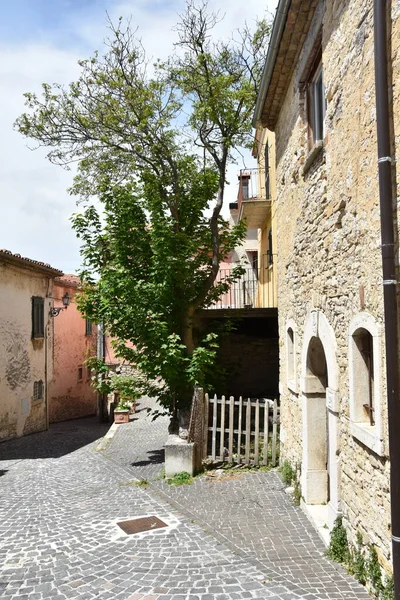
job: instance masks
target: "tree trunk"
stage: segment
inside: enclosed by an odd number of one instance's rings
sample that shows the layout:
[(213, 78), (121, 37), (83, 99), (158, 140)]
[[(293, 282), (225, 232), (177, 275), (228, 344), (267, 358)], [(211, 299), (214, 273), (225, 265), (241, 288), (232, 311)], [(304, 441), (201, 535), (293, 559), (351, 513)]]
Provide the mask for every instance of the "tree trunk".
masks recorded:
[(182, 330), (181, 335), (182, 342), (186, 347), (188, 356), (192, 356), (193, 352), (195, 349), (195, 345), (193, 335), (193, 321), (192, 323), (193, 315), (193, 310), (189, 309), (183, 320)]

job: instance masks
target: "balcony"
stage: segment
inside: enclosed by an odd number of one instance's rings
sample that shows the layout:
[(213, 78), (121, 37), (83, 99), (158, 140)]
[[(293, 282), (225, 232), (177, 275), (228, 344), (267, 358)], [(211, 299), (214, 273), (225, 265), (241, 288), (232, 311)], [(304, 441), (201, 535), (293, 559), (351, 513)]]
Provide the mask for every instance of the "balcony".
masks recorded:
[[(260, 268), (246, 267), (239, 279), (229, 285), (229, 289), (213, 304), (208, 309), (263, 309), (276, 307), (275, 291), (273, 283), (274, 274), (273, 269), (263, 266)], [(218, 273), (215, 283), (215, 285), (227, 281), (233, 269), (226, 268), (222, 268)]]
[(266, 177), (264, 169), (253, 168), (255, 169), (242, 169), (238, 178), (239, 182), (238, 199), (239, 220), (245, 218), (249, 229), (257, 229), (261, 228), (271, 208), (269, 172), (268, 170)]

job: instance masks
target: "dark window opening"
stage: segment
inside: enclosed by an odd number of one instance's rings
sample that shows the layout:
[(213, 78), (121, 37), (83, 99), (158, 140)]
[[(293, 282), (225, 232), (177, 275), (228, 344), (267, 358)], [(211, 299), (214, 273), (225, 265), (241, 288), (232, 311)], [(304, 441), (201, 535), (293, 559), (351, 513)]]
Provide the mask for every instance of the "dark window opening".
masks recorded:
[(92, 323), (90, 319), (88, 318), (86, 318), (85, 323), (85, 335), (92, 335)]
[(360, 328), (353, 336), (356, 349), (355, 362), (354, 367), (356, 371), (357, 379), (355, 383), (356, 393), (356, 402), (359, 402), (359, 410), (363, 410), (363, 415), (359, 414), (359, 419), (363, 422), (369, 422), (370, 426), (375, 426), (375, 409), (374, 386), (374, 369), (373, 340), (372, 335), (366, 329)]
[(42, 400), (43, 398), (43, 382), (44, 381), (40, 380), (34, 382), (33, 396), (33, 400), (35, 401)]
[(83, 367), (79, 367), (78, 370), (78, 381), (81, 381), (83, 378)]
[(32, 297), (32, 338), (44, 338), (44, 298), (40, 297)]
[(272, 229), (270, 228), (268, 235), (268, 248), (267, 252), (268, 258), (268, 266), (272, 266), (273, 264), (273, 252), (272, 233)]

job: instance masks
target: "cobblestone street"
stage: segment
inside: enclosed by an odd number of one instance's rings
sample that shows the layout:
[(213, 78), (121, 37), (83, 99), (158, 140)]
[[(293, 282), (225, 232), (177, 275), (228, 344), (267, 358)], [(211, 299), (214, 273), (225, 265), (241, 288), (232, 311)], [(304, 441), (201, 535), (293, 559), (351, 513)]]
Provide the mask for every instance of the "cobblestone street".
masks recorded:
[[(204, 478), (197, 479), (192, 485), (173, 488), (160, 480), (167, 426), (166, 419), (150, 420), (142, 400), (135, 421), (119, 426), (112, 441), (99, 450), (98, 441), (109, 428), (89, 419), (53, 425), (49, 431), (0, 444), (0, 596), (6, 600), (82, 599), (159, 600), (269, 598), (274, 600), (307, 599), (362, 599), (370, 597), (344, 571), (324, 558), (322, 544), (301, 512), (286, 495), (277, 473), (248, 474), (228, 481), (211, 483)], [(130, 536), (124, 534), (115, 522), (153, 514), (168, 524), (167, 528)], [(138, 487), (133, 480), (143, 478), (150, 480), (149, 487)]]

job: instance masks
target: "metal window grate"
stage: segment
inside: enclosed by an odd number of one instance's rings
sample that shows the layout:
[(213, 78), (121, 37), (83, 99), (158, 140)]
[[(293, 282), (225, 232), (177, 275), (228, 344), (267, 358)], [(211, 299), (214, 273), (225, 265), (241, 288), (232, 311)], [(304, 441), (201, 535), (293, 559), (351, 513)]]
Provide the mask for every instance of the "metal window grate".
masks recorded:
[(33, 399), (35, 401), (43, 399), (43, 381), (41, 380), (34, 382)]
[(162, 528), (167, 527), (167, 524), (155, 516), (148, 517), (144, 517), (132, 520), (124, 521), (116, 523), (127, 535), (130, 535)]

